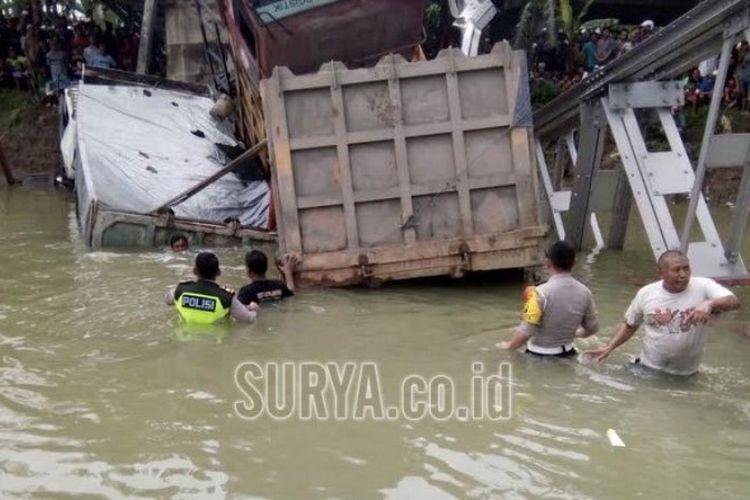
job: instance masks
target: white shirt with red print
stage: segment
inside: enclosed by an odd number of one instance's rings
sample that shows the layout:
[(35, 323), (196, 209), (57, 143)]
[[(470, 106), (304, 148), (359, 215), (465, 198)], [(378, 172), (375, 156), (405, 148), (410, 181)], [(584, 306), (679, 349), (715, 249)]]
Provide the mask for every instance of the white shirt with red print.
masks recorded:
[(679, 293), (671, 293), (664, 288), (662, 281), (655, 282), (640, 289), (624, 316), (627, 324), (633, 327), (644, 326), (645, 334), (640, 360), (647, 367), (678, 375), (689, 375), (697, 372), (704, 352), (706, 336), (706, 325), (688, 320), (691, 311), (703, 302), (733, 295), (730, 291), (709, 278), (692, 277), (686, 289)]

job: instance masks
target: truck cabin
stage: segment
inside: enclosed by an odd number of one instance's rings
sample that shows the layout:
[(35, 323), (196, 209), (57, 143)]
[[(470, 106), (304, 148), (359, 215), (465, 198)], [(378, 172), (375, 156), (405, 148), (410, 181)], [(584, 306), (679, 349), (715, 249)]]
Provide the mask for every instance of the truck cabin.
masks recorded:
[(287, 66), (297, 75), (317, 71), (322, 64), (333, 60), (345, 62), (349, 68), (373, 65), (384, 55), (395, 52), (412, 61), (420, 52), (419, 47), (424, 37), (423, 24), (424, 0), (219, 0), (220, 8), (229, 32), (237, 61), (256, 87), (261, 79), (269, 77), (275, 66)]

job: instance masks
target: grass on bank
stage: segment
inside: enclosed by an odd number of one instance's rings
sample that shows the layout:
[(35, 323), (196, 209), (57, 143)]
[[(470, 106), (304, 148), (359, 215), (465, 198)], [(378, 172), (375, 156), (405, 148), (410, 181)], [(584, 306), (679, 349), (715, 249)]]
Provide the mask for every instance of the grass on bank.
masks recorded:
[(27, 92), (20, 92), (13, 90), (0, 90), (0, 135), (4, 134), (20, 123), (21, 117), (27, 112), (38, 106)]

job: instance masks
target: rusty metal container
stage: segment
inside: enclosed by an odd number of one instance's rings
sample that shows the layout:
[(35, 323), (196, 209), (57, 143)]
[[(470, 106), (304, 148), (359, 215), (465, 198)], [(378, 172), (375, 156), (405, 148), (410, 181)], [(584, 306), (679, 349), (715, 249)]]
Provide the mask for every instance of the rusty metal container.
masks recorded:
[(541, 223), (532, 144), (531, 117), (525, 55), (502, 43), (489, 54), (467, 59), (457, 50), (442, 51), (436, 60), (410, 63), (399, 56), (386, 56), (372, 68), (352, 69), (332, 62), (313, 74), (296, 76), (286, 68), (277, 68), (261, 87), (267, 136), (271, 144), (272, 180), (281, 252), (297, 252), (303, 255), (297, 278), (302, 285), (336, 285), (440, 275), (460, 276), (469, 271), (529, 267), (539, 264), (539, 249), (547, 229)]

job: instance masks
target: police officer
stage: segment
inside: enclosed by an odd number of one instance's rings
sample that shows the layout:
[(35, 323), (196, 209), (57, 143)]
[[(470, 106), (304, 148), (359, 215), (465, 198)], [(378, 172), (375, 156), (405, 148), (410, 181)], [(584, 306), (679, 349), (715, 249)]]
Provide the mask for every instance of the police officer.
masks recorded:
[(551, 246), (546, 253), (545, 263), (550, 273), (549, 280), (540, 286), (526, 289), (524, 309), (521, 323), (517, 328), (511, 340), (502, 342), (496, 345), (501, 349), (514, 350), (525, 346), (525, 351), (531, 355), (566, 357), (578, 354), (573, 345), (574, 338), (584, 338), (595, 334), (599, 328), (596, 309), (591, 290), (570, 275), (575, 263), (575, 248), (567, 241), (558, 241)]
[(182, 282), (176, 288), (168, 290), (166, 302), (169, 306), (174, 305), (181, 317), (187, 324), (196, 325), (205, 325), (212, 324), (229, 316), (244, 323), (252, 323), (257, 317), (258, 305), (254, 302), (246, 306), (240, 303), (234, 293), (218, 285), (215, 281), (220, 274), (219, 261), (215, 254), (208, 252), (203, 252), (196, 255), (194, 270), (197, 280)]

